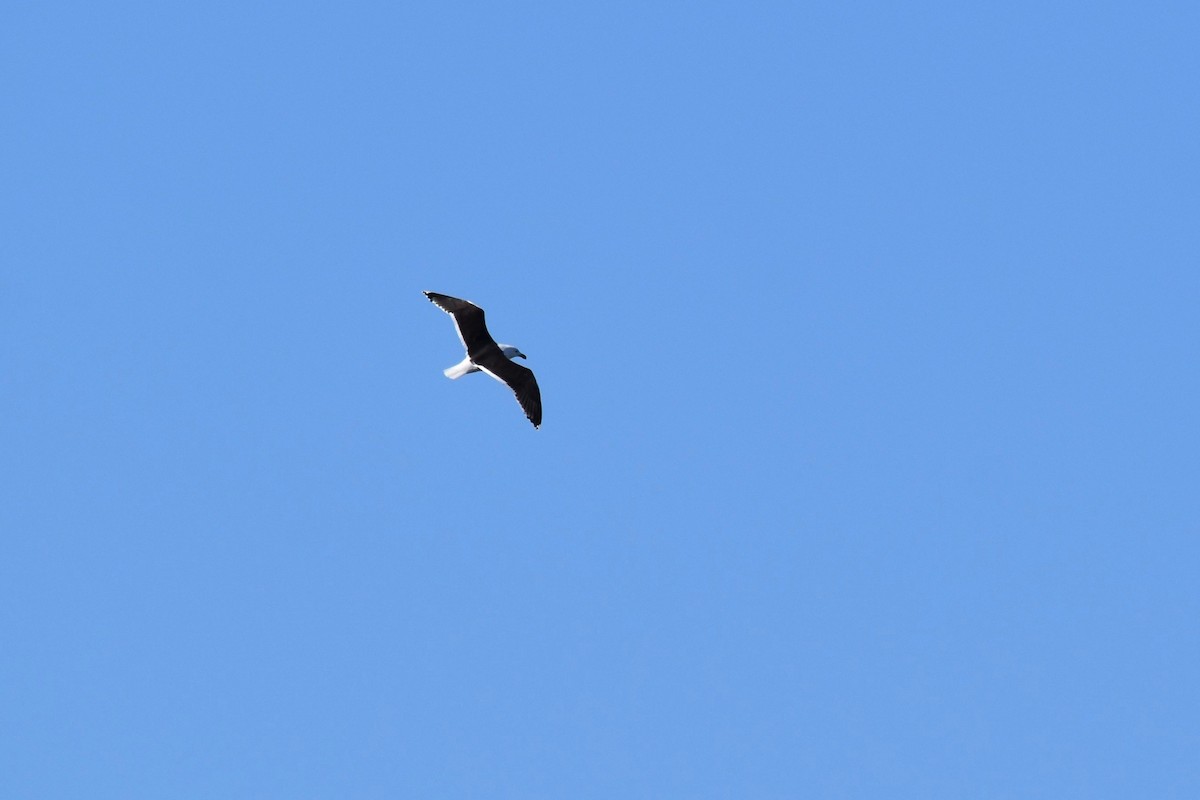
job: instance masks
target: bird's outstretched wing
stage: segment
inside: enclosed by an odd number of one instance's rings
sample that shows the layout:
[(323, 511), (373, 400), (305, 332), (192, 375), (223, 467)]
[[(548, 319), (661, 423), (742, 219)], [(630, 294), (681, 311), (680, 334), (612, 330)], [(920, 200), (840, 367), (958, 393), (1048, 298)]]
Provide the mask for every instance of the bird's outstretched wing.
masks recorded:
[(453, 317), (458, 335), (471, 359), (484, 356), (492, 351), (499, 353), (498, 346), (486, 328), (484, 311), (468, 301), (441, 294), (425, 291), (425, 296), (438, 307)]
[(496, 354), (476, 363), (481, 370), (507, 385), (514, 393), (526, 415), (535, 428), (539, 428), (542, 420), (542, 408), (540, 390), (533, 372), (529, 369), (508, 359), (497, 349)]

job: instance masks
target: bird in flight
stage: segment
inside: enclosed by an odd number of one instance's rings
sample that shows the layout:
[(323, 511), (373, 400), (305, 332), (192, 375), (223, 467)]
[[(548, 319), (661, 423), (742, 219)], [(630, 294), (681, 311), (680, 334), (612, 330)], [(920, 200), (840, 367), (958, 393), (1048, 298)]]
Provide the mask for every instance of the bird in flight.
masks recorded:
[(453, 317), (458, 335), (466, 350), (466, 357), (459, 363), (443, 371), (448, 378), (455, 380), (469, 373), (482, 371), (506, 385), (512, 390), (530, 422), (538, 429), (542, 420), (542, 409), (540, 391), (532, 371), (512, 360), (516, 357), (527, 358), (516, 346), (496, 343), (485, 326), (484, 311), (473, 303), (446, 295), (425, 291), (425, 296), (438, 307)]

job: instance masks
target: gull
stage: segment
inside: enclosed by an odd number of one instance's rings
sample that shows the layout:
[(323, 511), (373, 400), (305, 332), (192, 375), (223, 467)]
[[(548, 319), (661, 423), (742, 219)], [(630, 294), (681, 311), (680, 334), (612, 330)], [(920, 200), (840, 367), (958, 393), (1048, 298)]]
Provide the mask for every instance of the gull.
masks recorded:
[(540, 390), (532, 371), (511, 359), (527, 357), (515, 346), (497, 343), (486, 329), (483, 310), (471, 302), (442, 294), (424, 291), (425, 296), (438, 307), (453, 317), (457, 333), (466, 350), (466, 357), (459, 363), (442, 371), (448, 378), (455, 380), (470, 373), (481, 371), (505, 384), (512, 390), (530, 422), (534, 425), (535, 429), (540, 427), (542, 416)]

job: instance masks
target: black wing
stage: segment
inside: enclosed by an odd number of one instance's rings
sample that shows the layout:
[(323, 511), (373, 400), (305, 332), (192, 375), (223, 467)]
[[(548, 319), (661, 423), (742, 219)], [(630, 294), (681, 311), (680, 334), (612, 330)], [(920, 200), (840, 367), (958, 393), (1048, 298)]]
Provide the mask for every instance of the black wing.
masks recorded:
[(484, 310), (467, 301), (441, 294), (426, 291), (424, 293), (429, 300), (454, 318), (456, 329), (469, 357), (474, 361), (478, 357), (489, 355), (492, 350), (499, 354), (498, 346), (486, 329)]
[(529, 420), (536, 428), (540, 427), (542, 419), (542, 407), (539, 387), (532, 371), (525, 367), (510, 360), (497, 350), (494, 356), (475, 362), (483, 371), (506, 384), (514, 393)]

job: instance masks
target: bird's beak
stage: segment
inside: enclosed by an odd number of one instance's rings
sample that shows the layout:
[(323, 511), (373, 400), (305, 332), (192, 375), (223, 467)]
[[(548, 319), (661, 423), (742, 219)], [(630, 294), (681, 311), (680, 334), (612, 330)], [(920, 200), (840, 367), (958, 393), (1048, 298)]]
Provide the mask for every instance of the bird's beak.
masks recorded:
[(527, 358), (525, 355), (525, 354), (518, 352), (516, 356), (527, 360)]

